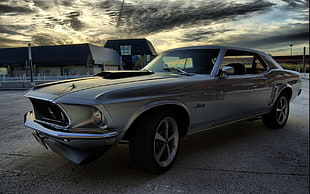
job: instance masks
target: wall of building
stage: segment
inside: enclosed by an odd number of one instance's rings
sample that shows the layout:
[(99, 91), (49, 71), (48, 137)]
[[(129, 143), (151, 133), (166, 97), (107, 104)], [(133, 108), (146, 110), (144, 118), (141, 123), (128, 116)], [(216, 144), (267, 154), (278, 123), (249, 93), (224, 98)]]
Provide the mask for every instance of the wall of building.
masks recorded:
[[(87, 44), (81, 44), (79, 45), (63, 45), (53, 46), (31, 47), (32, 52), (33, 76), (41, 75), (51, 76), (64, 75), (92, 75), (100, 72), (104, 70), (120, 70), (122, 62), (120, 57), (116, 51), (108, 48), (105, 48)], [(28, 56), (28, 50), (27, 46), (22, 48), (14, 48), (0, 49), (0, 75), (10, 77), (30, 76), (30, 69), (27, 63), (29, 63)]]
[[(85, 65), (71, 65), (69, 66), (42, 66), (34, 67), (33, 75), (36, 76), (55, 76), (74, 75), (78, 75), (76, 76), (83, 75), (93, 75), (101, 72), (102, 71), (107, 71), (111, 70), (116, 71), (114, 70), (119, 70), (118, 66), (112, 65), (96, 65), (88, 67)], [(10, 76), (15, 77), (31, 76), (30, 75), (30, 70), (28, 69), (15, 69), (17, 70), (13, 70)]]

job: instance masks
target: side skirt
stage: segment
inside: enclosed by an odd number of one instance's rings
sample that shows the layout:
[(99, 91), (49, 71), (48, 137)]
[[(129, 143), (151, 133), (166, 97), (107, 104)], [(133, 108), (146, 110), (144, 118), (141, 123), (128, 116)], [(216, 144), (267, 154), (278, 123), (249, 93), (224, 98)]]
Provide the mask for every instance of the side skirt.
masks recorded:
[(263, 115), (270, 113), (268, 112), (263, 112), (265, 113), (261, 113), (247, 117), (245, 117), (241, 119), (230, 121), (216, 125), (214, 125), (210, 127), (204, 129), (193, 131), (187, 134), (188, 135), (190, 135), (206, 131), (212, 129), (218, 128), (230, 125), (244, 121), (249, 120), (256, 120)]

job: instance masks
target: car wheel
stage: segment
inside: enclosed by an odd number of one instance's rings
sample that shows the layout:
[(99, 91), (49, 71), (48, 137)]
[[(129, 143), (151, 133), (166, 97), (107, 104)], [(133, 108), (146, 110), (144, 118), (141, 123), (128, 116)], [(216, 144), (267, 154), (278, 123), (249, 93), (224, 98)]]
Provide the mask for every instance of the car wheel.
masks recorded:
[(155, 173), (162, 173), (170, 169), (173, 165), (176, 159), (178, 151), (180, 141), (179, 134), (179, 129), (177, 121), (174, 115), (171, 111), (167, 110), (160, 110), (147, 115), (140, 119), (134, 129), (131, 133), (130, 142), (129, 144), (131, 155), (137, 167), (141, 168), (147, 171)]
[(275, 103), (272, 110), (269, 114), (265, 115), (264, 115), (262, 119), (264, 124), (268, 127), (276, 129), (282, 128), (286, 123), (288, 119), (289, 115), (289, 100), (287, 96), (287, 95), (283, 94), (285, 95), (280, 95), (280, 96)]

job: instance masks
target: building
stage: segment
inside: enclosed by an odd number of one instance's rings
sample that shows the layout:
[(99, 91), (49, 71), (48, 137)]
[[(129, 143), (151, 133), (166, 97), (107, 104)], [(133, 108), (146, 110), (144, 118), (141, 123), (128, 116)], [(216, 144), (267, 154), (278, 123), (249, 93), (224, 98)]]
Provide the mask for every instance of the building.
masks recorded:
[[(121, 69), (122, 62), (120, 57), (116, 51), (111, 49), (95, 46), (88, 44), (79, 44), (75, 45), (45, 46), (31, 47), (32, 62), (34, 75), (48, 76), (63, 75), (81, 75), (94, 74), (102, 71), (103, 70), (117, 70)], [(29, 56), (28, 47), (23, 47), (21, 48), (6, 48), (0, 49), (0, 74), (4, 75), (13, 76), (28, 75), (30, 74), (29, 65)]]
[[(291, 56), (273, 56), (274, 59), (280, 64), (303, 64), (303, 58), (304, 56), (302, 55), (295, 55)], [(309, 55), (305, 55), (305, 60), (305, 64), (309, 64)]]
[(300, 55), (295, 55), (291, 56), (273, 56), (274, 59), (283, 67), (287, 69), (289, 69), (300, 72), (309, 72), (309, 55), (304, 55), (306, 56)]
[(120, 39), (118, 40), (108, 40), (105, 45), (104, 47), (113, 49), (117, 51), (120, 56), (121, 56), (124, 63), (124, 69), (139, 69), (143, 67), (149, 62), (156, 56), (158, 55), (151, 42), (146, 39)]

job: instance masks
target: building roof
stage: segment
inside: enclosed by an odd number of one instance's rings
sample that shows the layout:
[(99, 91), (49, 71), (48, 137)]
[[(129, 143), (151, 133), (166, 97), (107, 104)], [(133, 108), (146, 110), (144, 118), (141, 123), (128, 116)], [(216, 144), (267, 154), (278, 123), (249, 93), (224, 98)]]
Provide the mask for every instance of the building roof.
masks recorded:
[(140, 39), (127, 39), (109, 40), (107, 41), (104, 47), (113, 49), (117, 51), (120, 55), (120, 45), (132, 45), (132, 48), (131, 55), (138, 55), (145, 54), (154, 56), (158, 55), (156, 51), (151, 42), (144, 38)]
[[(71, 65), (88, 64), (92, 59), (94, 64), (102, 64), (105, 62), (103, 56), (105, 56), (110, 61), (114, 59), (115, 61), (113, 64), (111, 61), (111, 65), (119, 65), (119, 57), (116, 51), (109, 49), (95, 46), (87, 44), (78, 44), (74, 45), (47, 46), (31, 47), (32, 59), (33, 64), (44, 65)], [(24, 47), (20, 48), (8, 48), (0, 49), (0, 65), (21, 64), (25, 64), (28, 59), (28, 47)]]

